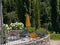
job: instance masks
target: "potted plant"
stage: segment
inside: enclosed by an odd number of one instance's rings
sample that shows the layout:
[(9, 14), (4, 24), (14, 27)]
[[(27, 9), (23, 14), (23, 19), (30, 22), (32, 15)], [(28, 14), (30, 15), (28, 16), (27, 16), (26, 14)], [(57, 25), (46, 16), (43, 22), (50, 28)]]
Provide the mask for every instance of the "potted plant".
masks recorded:
[(21, 22), (15, 22), (17, 23), (12, 23), (8, 26), (12, 28), (13, 29), (8, 31), (13, 32), (16, 33), (20, 38), (20, 33), (23, 33), (24, 29), (24, 24)]
[(35, 32), (35, 27), (30, 27), (26, 29), (30, 32), (29, 35), (30, 38), (36, 38), (37, 36), (37, 34)]
[[(23, 30), (24, 29), (24, 24), (20, 22), (19, 24), (17, 21), (16, 23), (11, 23), (9, 26), (8, 24), (4, 24), (4, 31), (5, 31), (6, 36), (8, 36), (7, 39), (9, 39), (11, 37), (12, 38), (12, 36), (13, 36), (13, 39), (14, 37), (17, 37), (17, 36), (20, 37), (19, 35), (20, 35), (20, 33), (22, 33), (24, 30)], [(11, 36), (11, 35), (13, 35)], [(17, 38), (16, 38), (17, 39)], [(11, 40), (11, 39), (10, 39)]]
[(29, 32), (30, 32), (29, 35), (31, 38), (36, 38), (35, 28), (33, 27), (31, 27), (30, 18), (29, 14), (27, 12), (25, 16), (26, 16), (26, 27)]

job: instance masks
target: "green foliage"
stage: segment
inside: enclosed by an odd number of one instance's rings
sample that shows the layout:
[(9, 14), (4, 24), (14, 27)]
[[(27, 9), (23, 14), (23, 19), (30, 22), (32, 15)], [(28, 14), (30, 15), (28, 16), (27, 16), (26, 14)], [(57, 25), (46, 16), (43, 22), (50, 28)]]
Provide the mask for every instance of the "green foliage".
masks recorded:
[(53, 33), (50, 31), (48, 31), (49, 36), (51, 34)]
[(13, 23), (18, 21), (18, 16), (15, 11), (13, 11), (9, 13), (6, 13), (6, 15), (4, 15), (4, 23), (6, 24), (10, 24), (12, 21)]
[(27, 28), (24, 28), (27, 30), (31, 33), (35, 32), (35, 30), (36, 32), (35, 27), (31, 27)]
[(16, 7), (15, 9), (15, 1), (13, 0), (2, 0), (3, 8), (3, 14), (6, 14), (8, 12), (15, 11)]
[(25, 15), (26, 11), (24, 5), (24, 0), (15, 0), (16, 6), (16, 13), (17, 11), (19, 21), (24, 23), (25, 25)]
[(50, 3), (49, 1), (43, 1), (45, 2), (40, 2), (40, 11), (41, 17), (40, 15), (41, 21), (41, 25), (44, 25), (44, 23), (49, 23), (51, 18), (51, 10), (50, 12), (51, 8)]
[(39, 7), (40, 3), (39, 0), (33, 0), (33, 7), (34, 5), (33, 9), (34, 19), (35, 28), (37, 29), (40, 28), (40, 9), (39, 11), (40, 7), (40, 5)]
[(59, 29), (59, 23), (58, 25), (59, 21), (57, 19), (58, 15), (57, 8), (57, 0), (51, 0), (51, 18), (52, 28), (53, 32), (55, 29), (56, 32), (60, 32)]
[(57, 0), (57, 11), (60, 15), (60, 0)]
[[(11, 22), (16, 22), (17, 21), (23, 22), (25, 24), (25, 13), (28, 12), (31, 15), (31, 24), (32, 24), (32, 26), (36, 27), (36, 29), (40, 28), (40, 25), (42, 28), (45, 23), (47, 24), (51, 22), (52, 25), (49, 27), (49, 25), (48, 25), (48, 29), (52, 31), (60, 32), (60, 26), (59, 26), (60, 24), (59, 23), (60, 23), (60, 8), (59, 7), (60, 7), (60, 0), (42, 0), (40, 1), (40, 0), (2, 0), (2, 4), (3, 4), (3, 15), (5, 16), (3, 18), (4, 18), (4, 23), (6, 23), (6, 24), (10, 24)], [(16, 13), (15, 14), (13, 13), (13, 14), (10, 14), (12, 11), (16, 11)], [(8, 16), (8, 15), (15, 15), (17, 13), (17, 16), (15, 17), (15, 16)], [(11, 17), (13, 17), (12, 20)], [(16, 18), (16, 17), (18, 17)], [(18, 20), (17, 19), (18, 18)]]
[(5, 16), (4, 17), (4, 23), (6, 24), (10, 24), (12, 22), (9, 16), (7, 15)]
[(48, 34), (47, 30), (43, 28), (41, 28), (37, 30), (36, 33), (39, 37), (43, 37)]
[(3, 30), (4, 36), (3, 34), (4, 38), (3, 36), (4, 42), (4, 44), (7, 43), (7, 40), (8, 36), (7, 38), (8, 34), (7, 36), (8, 32), (7, 28), (9, 27), (3, 26)]
[(60, 40), (60, 34), (50, 34), (50, 38), (53, 40)]

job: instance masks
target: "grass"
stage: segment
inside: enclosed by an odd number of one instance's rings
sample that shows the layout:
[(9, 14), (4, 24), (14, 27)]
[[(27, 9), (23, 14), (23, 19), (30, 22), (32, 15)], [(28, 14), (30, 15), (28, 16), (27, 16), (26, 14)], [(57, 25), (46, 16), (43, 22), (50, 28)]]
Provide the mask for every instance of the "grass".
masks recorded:
[(52, 40), (60, 40), (60, 34), (50, 34), (51, 41)]

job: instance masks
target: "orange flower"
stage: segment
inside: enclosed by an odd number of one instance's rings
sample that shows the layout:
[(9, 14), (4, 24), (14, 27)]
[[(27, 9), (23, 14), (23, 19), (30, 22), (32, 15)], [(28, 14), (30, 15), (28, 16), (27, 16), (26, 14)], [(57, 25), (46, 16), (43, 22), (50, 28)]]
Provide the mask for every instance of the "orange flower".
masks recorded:
[(30, 21), (30, 17), (26, 12), (26, 27), (30, 27), (31, 25)]

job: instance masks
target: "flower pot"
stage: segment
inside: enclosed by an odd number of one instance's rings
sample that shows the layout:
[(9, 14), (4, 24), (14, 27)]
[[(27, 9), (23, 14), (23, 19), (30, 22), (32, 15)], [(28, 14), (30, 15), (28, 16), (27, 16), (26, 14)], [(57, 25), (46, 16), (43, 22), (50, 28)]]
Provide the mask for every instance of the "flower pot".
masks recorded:
[(30, 38), (37, 38), (37, 35), (35, 33), (31, 33), (29, 34)]

